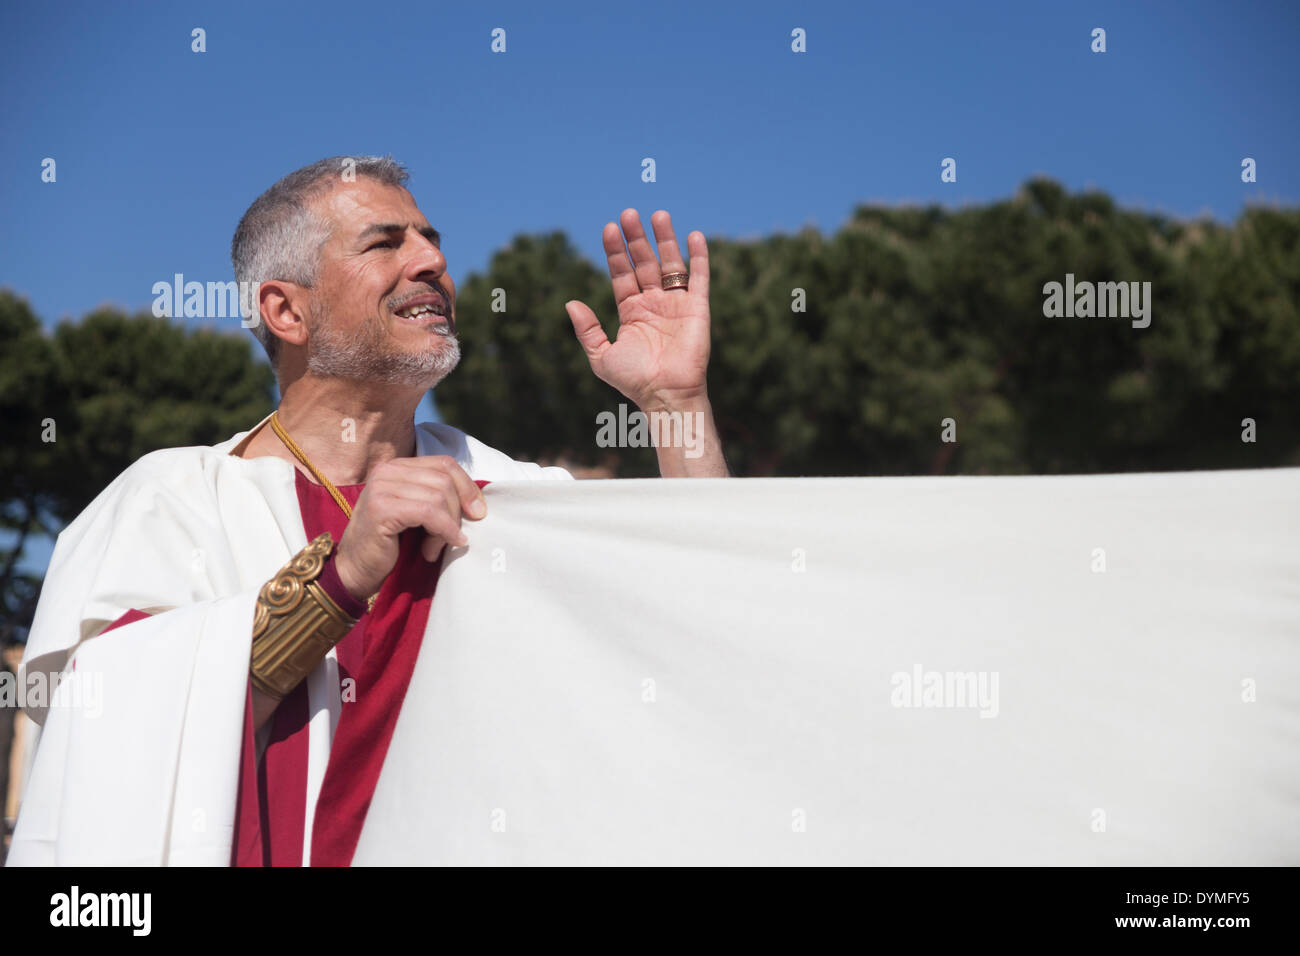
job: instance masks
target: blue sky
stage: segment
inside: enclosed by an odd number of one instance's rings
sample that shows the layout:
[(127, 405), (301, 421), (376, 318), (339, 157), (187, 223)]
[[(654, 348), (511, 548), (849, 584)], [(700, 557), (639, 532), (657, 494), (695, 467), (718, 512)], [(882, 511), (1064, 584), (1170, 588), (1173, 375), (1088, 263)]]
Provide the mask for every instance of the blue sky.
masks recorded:
[[(1008, 195), (1032, 174), (1046, 173), (1073, 188), (1100, 186), (1123, 203), (1182, 216), (1235, 217), (1248, 200), (1295, 204), (1300, 197), (1297, 46), (1300, 3), (848, 3), (734, 4), (338, 3), (39, 4), (7, 0), (0, 15), (0, 211), (0, 283), (26, 295), (46, 322), (83, 314), (100, 303), (147, 309), (153, 283), (180, 274), (202, 281), (230, 279), (229, 240), (242, 211), (274, 179), (317, 158), (342, 153), (392, 153), (411, 168), (413, 194), (443, 237), (452, 277), (461, 282), (517, 233), (563, 229), (597, 262), (601, 227), (625, 207), (670, 209), (680, 232), (750, 238), (811, 224), (833, 231), (859, 202), (979, 202)], [(1240, 182), (1241, 157), (1257, 159), (1259, 183)], [(940, 183), (942, 158), (957, 158), (958, 182)], [(1107, 53), (1090, 52), (1091, 29), (1107, 30)], [(807, 54), (789, 51), (794, 27), (807, 30)], [(207, 53), (191, 53), (191, 29), (206, 30)], [(641, 159), (657, 162), (657, 183), (641, 182)], [(506, 29), (506, 53), (489, 50), (494, 27)], [(45, 156), (57, 161), (57, 183), (39, 178)]]
[[(1008, 196), (1030, 175), (1047, 174), (1074, 189), (1098, 186), (1126, 204), (1181, 217), (1235, 218), (1247, 201), (1295, 205), (1300, 198), (1300, 132), (1296, 104), (1300, 3), (1119, 2), (618, 4), (257, 2), (47, 4), (6, 0), (0, 11), (0, 281), (25, 296), (48, 324), (107, 303), (133, 310), (150, 308), (153, 284), (179, 273), (201, 282), (228, 280), (230, 235), (250, 202), (281, 175), (317, 159), (342, 153), (393, 154), (411, 169), (413, 194), (442, 237), (452, 276), (459, 284), (520, 232), (563, 230), (597, 263), (601, 228), (625, 207), (672, 211), (678, 231), (745, 239), (812, 226), (835, 230), (859, 203), (939, 202), (955, 206)], [(1258, 184), (1239, 181), (1245, 155), (1258, 161)], [(957, 182), (939, 181), (943, 158), (957, 159)], [(806, 30), (807, 53), (790, 51), (794, 28)], [(206, 53), (191, 52), (193, 28), (206, 30)], [(657, 182), (641, 182), (644, 157), (656, 160)], [(56, 160), (57, 182), (41, 182), (44, 158)], [(491, 32), (506, 30), (506, 53), (491, 52)], [(1106, 53), (1089, 49), (1096, 27), (1106, 29)], [(28, 561), (44, 567), (49, 543), (41, 543)]]

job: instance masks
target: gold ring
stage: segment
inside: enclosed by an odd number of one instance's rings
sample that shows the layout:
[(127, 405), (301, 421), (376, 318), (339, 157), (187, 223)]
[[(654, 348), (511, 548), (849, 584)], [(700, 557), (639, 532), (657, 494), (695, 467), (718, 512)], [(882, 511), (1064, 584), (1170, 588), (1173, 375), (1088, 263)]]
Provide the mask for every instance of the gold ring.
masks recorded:
[(684, 272), (676, 272), (662, 275), (661, 280), (661, 285), (664, 290), (669, 290), (678, 288), (687, 289), (688, 285), (689, 274)]

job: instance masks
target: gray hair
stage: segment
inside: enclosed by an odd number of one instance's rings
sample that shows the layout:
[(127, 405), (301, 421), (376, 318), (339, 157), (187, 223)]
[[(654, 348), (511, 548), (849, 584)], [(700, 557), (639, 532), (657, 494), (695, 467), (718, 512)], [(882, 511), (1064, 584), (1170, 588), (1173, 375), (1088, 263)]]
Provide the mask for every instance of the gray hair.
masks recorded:
[[(241, 218), (232, 241), (231, 256), (236, 280), (241, 290), (248, 289), (252, 314), (257, 316), (258, 306), (257, 290), (263, 281), (283, 280), (310, 288), (317, 282), (321, 250), (331, 234), (331, 224), (312, 212), (311, 201), (340, 181), (346, 172), (393, 186), (404, 186), (409, 177), (405, 168), (391, 157), (355, 156), (336, 156), (319, 161), (286, 175), (257, 198)], [(266, 352), (273, 369), (278, 370), (280, 341), (258, 317), (251, 330)]]

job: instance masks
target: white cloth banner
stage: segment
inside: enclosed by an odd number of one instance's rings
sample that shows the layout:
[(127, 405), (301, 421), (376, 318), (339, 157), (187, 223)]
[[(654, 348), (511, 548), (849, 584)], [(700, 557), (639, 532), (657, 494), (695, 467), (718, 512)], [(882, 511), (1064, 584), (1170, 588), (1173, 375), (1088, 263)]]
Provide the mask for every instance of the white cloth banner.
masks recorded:
[(512, 482), (488, 486), (489, 519), (466, 526), (471, 545), (450, 558), (434, 599), (429, 627), (356, 853), (356, 864), (1300, 864), (1300, 469), (1074, 477)]

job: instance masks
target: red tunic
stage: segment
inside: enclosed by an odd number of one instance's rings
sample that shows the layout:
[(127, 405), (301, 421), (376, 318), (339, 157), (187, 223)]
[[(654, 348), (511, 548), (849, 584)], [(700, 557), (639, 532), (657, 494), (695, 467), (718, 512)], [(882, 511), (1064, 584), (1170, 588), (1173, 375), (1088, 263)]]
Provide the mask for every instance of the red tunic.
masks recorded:
[[(379, 592), (374, 612), (366, 613), (336, 647), (341, 685), (350, 678), (356, 682), (345, 692), (314, 816), (310, 862), (314, 866), (349, 866), (419, 651), (442, 559), (429, 564), (419, 552), (425, 532), (417, 527), (400, 535), (398, 561)], [(272, 718), (270, 736), (260, 764), (257, 759), (250, 682), (246, 697), (231, 863), (238, 866), (301, 866), (307, 797), (308, 736), (308, 697), (304, 681), (279, 704)], [(295, 470), (297, 495), (308, 541), (327, 529), (338, 543), (348, 520), (327, 490)], [(149, 616), (131, 608), (104, 630), (110, 630)], [(344, 498), (354, 507), (365, 484), (337, 486)]]
[[(382, 586), (373, 612), (365, 614), (336, 648), (341, 685), (350, 678), (356, 684), (345, 694), (314, 816), (310, 861), (313, 866), (349, 866), (417, 657), (442, 560), (429, 564), (419, 552), (426, 532), (416, 527), (401, 534), (398, 562)], [(257, 765), (252, 716), (251, 685), (247, 696), (231, 865), (294, 866), (302, 864), (307, 788), (308, 701), (305, 681), (277, 707), (263, 760)], [(296, 487), (308, 541), (327, 529), (338, 543), (348, 520), (326, 489), (296, 471)], [(357, 484), (337, 488), (354, 507), (365, 485)]]

